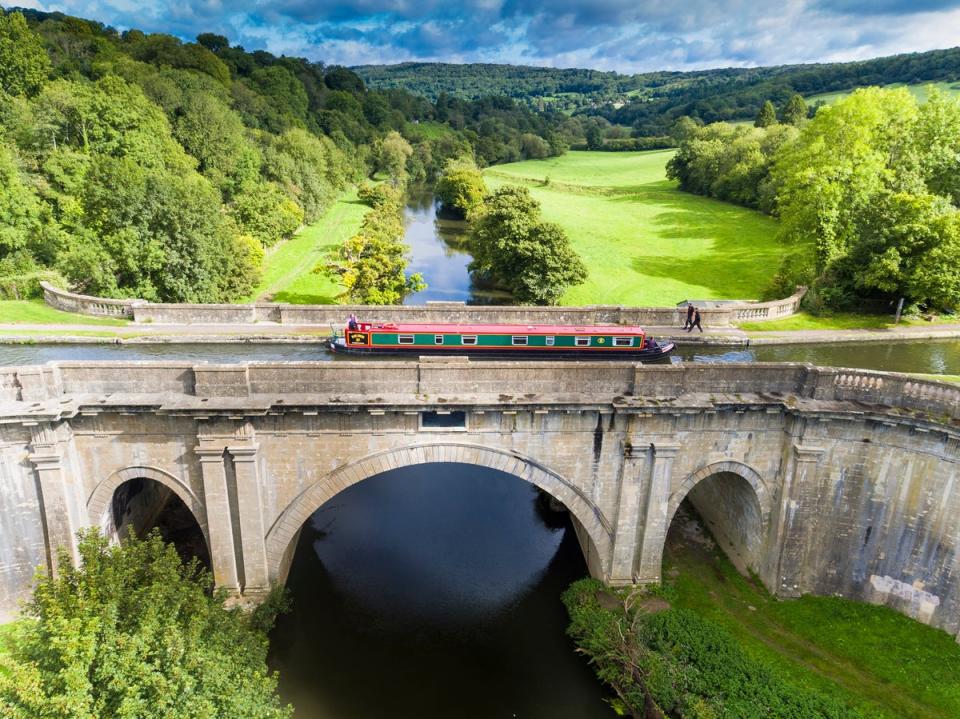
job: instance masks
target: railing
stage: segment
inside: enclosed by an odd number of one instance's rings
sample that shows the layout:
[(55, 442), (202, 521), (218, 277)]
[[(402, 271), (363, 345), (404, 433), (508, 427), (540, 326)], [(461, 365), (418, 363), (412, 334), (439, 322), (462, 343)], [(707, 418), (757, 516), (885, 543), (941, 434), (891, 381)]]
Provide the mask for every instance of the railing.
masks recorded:
[[(341, 325), (348, 314), (356, 314), (366, 320), (378, 322), (399, 322), (590, 325), (605, 324), (662, 327), (680, 327), (685, 320), (685, 308), (671, 307), (656, 308), (597, 305), (572, 307), (505, 306), (473, 306), (458, 302), (429, 303), (425, 305), (380, 306), (358, 305), (294, 305), (275, 303), (233, 304), (195, 304), (153, 303), (135, 299), (125, 300), (106, 299), (72, 293), (42, 282), (45, 301), (57, 309), (89, 315), (126, 317), (140, 323), (173, 324), (246, 324), (269, 322), (291, 325)], [(806, 290), (801, 287), (793, 296), (775, 302), (734, 304), (700, 310), (704, 326), (726, 327), (743, 320), (760, 321), (779, 318), (795, 313)]]

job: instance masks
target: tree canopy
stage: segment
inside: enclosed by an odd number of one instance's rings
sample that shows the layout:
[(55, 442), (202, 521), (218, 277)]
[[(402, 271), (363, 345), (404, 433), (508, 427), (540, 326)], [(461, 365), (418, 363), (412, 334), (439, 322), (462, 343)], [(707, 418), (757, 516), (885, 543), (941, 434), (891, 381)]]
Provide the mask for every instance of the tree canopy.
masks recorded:
[(469, 269), (479, 278), (509, 290), (520, 304), (556, 305), (568, 287), (583, 282), (587, 275), (586, 267), (573, 249), (563, 229), (557, 224), (543, 221), (539, 204), (525, 187), (507, 186), (497, 190), (487, 197), (471, 223), (469, 245), (473, 258)]
[(276, 695), (277, 677), (266, 668), (267, 641), (265, 631), (273, 623), (269, 608), (252, 616), (224, 608), (225, 595), (212, 592), (212, 578), (194, 562), (184, 566), (172, 545), (165, 545), (155, 532), (143, 541), (132, 538), (113, 546), (93, 529), (83, 534), (79, 542), (80, 566), (75, 568), (66, 554), (62, 555), (58, 577), (40, 576), (8, 658), (0, 657), (0, 714), (11, 719), (168, 719), (172, 717), (244, 717), (252, 719), (287, 719), (293, 710), (281, 705)]

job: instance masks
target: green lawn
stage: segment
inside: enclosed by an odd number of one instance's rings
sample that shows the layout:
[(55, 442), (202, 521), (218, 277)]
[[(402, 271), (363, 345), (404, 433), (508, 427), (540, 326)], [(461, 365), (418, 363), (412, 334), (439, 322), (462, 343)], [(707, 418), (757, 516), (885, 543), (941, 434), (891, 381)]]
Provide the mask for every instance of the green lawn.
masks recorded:
[(254, 300), (284, 302), (296, 304), (331, 304), (342, 290), (338, 284), (326, 277), (312, 272), (327, 250), (340, 244), (357, 231), (363, 216), (369, 208), (358, 201), (355, 190), (344, 195), (318, 222), (306, 227), (293, 238), (274, 248), (266, 258), (264, 274), (260, 284), (246, 301)]
[(778, 268), (782, 253), (775, 239), (776, 222), (755, 211), (681, 191), (665, 177), (665, 166), (673, 150), (632, 153), (571, 152), (561, 157), (489, 167), (483, 174), (490, 189), (507, 184), (525, 184), (542, 204), (545, 218), (563, 225), (590, 273), (585, 284), (570, 289), (563, 298), (563, 305), (606, 304), (670, 306), (685, 299), (749, 299), (758, 297)]
[[(893, 317), (888, 315), (868, 315), (853, 313), (838, 313), (826, 315), (813, 315), (802, 311), (787, 318), (762, 322), (746, 322), (738, 325), (740, 329), (753, 332), (799, 330), (833, 330), (856, 329), (880, 329), (894, 326)], [(901, 325), (909, 324), (906, 318), (901, 318)]]
[(718, 549), (709, 550), (700, 545), (677, 548), (675, 541), (665, 554), (665, 583), (673, 588), (675, 606), (686, 607), (727, 627), (741, 642), (747, 651), (771, 664), (795, 682), (816, 691), (836, 696), (860, 708), (868, 717), (945, 719), (960, 717), (960, 647), (949, 634), (914, 621), (888, 608), (830, 597), (804, 597), (798, 600), (777, 601), (756, 580), (742, 577)]
[(122, 326), (129, 324), (127, 320), (120, 319), (95, 317), (59, 311), (49, 306), (41, 299), (33, 300), (14, 300), (0, 301), (0, 324), (76, 324)]
[[(960, 95), (960, 83), (954, 82), (930, 82), (905, 85), (904, 82), (883, 86), (889, 88), (906, 87), (915, 98), (921, 102), (926, 101), (931, 87), (936, 87), (946, 94), (955, 97)], [(812, 105), (819, 101), (830, 104), (851, 94), (854, 89), (815, 95), (805, 98), (808, 105)]]

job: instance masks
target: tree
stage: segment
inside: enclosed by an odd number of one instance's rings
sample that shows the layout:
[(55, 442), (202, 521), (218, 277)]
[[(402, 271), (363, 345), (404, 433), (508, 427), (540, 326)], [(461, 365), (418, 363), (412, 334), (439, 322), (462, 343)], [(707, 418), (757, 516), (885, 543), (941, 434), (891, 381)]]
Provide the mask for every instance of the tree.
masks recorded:
[(782, 112), (782, 123), (792, 125), (798, 127), (804, 123), (808, 117), (808, 108), (802, 96), (798, 94), (794, 94), (787, 103)]
[(402, 192), (398, 187), (383, 184), (367, 195), (374, 200), (374, 206), (364, 217), (359, 232), (327, 255), (326, 261), (315, 268), (314, 272), (327, 275), (341, 282), (345, 289), (339, 299), (345, 303), (372, 304), (378, 305), (399, 304), (406, 295), (423, 290), (426, 286), (419, 274), (406, 276), (408, 246), (401, 242), (403, 234), (402, 209)]
[(133, 538), (113, 546), (94, 529), (79, 535), (80, 566), (74, 568), (66, 551), (61, 553), (58, 577), (40, 576), (9, 659), (0, 658), (0, 714), (11, 719), (95, 719), (100, 716), (121, 719), (166, 719), (170, 717), (249, 717), (255, 719), (287, 719), (293, 708), (282, 706), (276, 696), (277, 676), (266, 667), (267, 639), (263, 627), (269, 627), (273, 619), (268, 609), (249, 618), (238, 609), (225, 609), (225, 594), (212, 592), (212, 578), (194, 562), (184, 566), (172, 545), (165, 545), (156, 532), (143, 541)]
[(777, 124), (776, 110), (773, 104), (770, 100), (766, 100), (761, 107), (755, 121), (754, 126), (758, 128), (765, 128)]
[(565, 233), (558, 224), (542, 222), (539, 205), (526, 187), (507, 186), (496, 191), (487, 198), (481, 210), (471, 225), (469, 244), (473, 258), (469, 268), (471, 272), (509, 290), (520, 303), (556, 305), (568, 287), (583, 282), (587, 275), (586, 269), (578, 255), (573, 250)]
[(21, 95), (31, 96), (37, 93), (46, 81), (51, 69), (50, 61), (39, 36), (30, 30), (22, 13), (16, 12), (5, 14), (0, 11), (0, 90), (14, 96)]
[(588, 150), (598, 150), (602, 148), (604, 139), (603, 132), (596, 124), (591, 124), (585, 132), (586, 141)]
[(434, 191), (444, 207), (456, 213), (465, 218), (469, 218), (482, 204), (486, 192), (486, 188), (482, 175), (472, 162), (460, 162), (454, 161), (449, 163), (444, 173), (437, 181)]
[(378, 170), (386, 173), (395, 184), (403, 184), (406, 180), (406, 162), (414, 154), (410, 143), (406, 140), (397, 131), (392, 131), (376, 144), (376, 160)]
[(304, 220), (304, 211), (284, 193), (274, 182), (261, 182), (245, 186), (235, 198), (231, 210), (242, 231), (254, 237), (265, 248), (292, 237)]
[(943, 308), (956, 308), (960, 302), (960, 213), (944, 199), (927, 194), (919, 195), (884, 192), (873, 199), (865, 211), (858, 235), (847, 258), (841, 264), (841, 274), (847, 274), (855, 287), (868, 295), (879, 294), (893, 300), (904, 296), (910, 303), (925, 304), (930, 303)]

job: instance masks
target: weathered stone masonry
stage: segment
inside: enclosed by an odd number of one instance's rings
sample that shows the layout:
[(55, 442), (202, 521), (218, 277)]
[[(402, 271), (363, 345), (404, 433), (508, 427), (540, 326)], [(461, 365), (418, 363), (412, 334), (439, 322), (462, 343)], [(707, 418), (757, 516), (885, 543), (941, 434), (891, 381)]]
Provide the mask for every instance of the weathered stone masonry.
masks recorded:
[(284, 582), (301, 525), (318, 507), (348, 486), (393, 468), (431, 462), (460, 462), (495, 468), (534, 483), (569, 508), (592, 574), (613, 583), (658, 581), (666, 532), (680, 501), (689, 496), (738, 566), (752, 568), (770, 590), (784, 597), (813, 591), (883, 602), (956, 634), (960, 629), (960, 388), (894, 375), (787, 364), (642, 366), (625, 363), (473, 362), (453, 358), (412, 362), (341, 362), (193, 366), (187, 363), (64, 363), (0, 370), (0, 609), (10, 613), (27, 591), (36, 565), (54, 566), (57, 546), (75, 551), (74, 533), (84, 526), (112, 527), (111, 504), (115, 491), (131, 478), (153, 479), (177, 495), (194, 514), (209, 548), (216, 582), (254, 600), (273, 582)]

